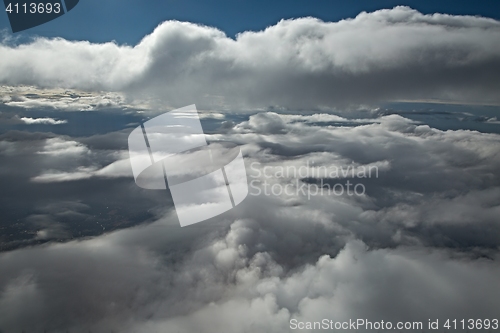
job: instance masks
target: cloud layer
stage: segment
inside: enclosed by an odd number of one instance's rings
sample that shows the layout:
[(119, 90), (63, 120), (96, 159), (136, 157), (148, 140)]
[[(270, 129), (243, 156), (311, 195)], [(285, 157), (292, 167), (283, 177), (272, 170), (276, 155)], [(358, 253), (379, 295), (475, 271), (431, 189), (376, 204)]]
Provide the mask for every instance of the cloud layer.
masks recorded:
[(433, 99), (459, 102), (500, 103), (497, 93), (500, 87), (500, 22), (486, 18), (437, 14), (424, 15), (407, 7), (397, 7), (393, 9), (360, 14), (353, 19), (330, 23), (311, 18), (284, 20), (260, 32), (244, 32), (234, 40), (214, 28), (176, 21), (164, 22), (135, 46), (120, 46), (113, 43), (95, 44), (57, 39), (37, 39), (29, 44), (15, 46), (1, 45), (0, 83), (11, 85), (33, 85), (41, 87), (60, 87), (91, 90), (124, 91), (131, 100), (145, 100), (165, 107), (179, 107), (194, 103), (203, 108), (251, 108), (260, 107), (317, 108), (395, 100)]
[[(301, 182), (313, 183), (318, 180), (363, 182), (367, 190), (365, 195), (251, 195), (235, 209), (209, 221), (186, 228), (180, 228), (172, 205), (161, 195), (154, 223), (121, 230), (98, 237), (12, 251), (0, 255), (0, 329), (8, 331), (32, 331), (40, 328), (56, 332), (182, 332), (246, 332), (251, 331), (290, 332), (290, 319), (302, 321), (365, 319), (373, 321), (422, 321), (451, 318), (493, 318), (500, 303), (498, 247), (500, 231), (497, 219), (500, 210), (499, 135), (466, 130), (450, 131), (438, 130), (395, 114), (349, 120), (338, 115), (324, 114), (303, 115), (262, 112), (238, 121), (217, 119), (222, 128), (207, 135), (209, 141), (231, 141), (242, 145), (250, 180), (264, 180), (285, 186), (293, 177), (264, 177), (281, 167), (307, 168), (310, 177), (300, 177)], [(119, 210), (141, 210), (148, 206), (135, 202), (149, 194), (135, 187), (121, 142), (126, 142), (127, 133), (121, 132), (82, 138), (11, 132), (0, 138), (0, 156), (9, 175), (26, 180), (32, 190), (43, 191), (51, 204), (37, 196), (31, 200), (39, 206), (26, 219), (38, 228), (36, 240), (67, 240), (72, 221), (86, 225), (104, 222), (105, 215), (98, 208), (101, 201), (111, 207), (113, 199), (120, 202)], [(330, 178), (327, 174), (314, 172), (314, 167), (362, 167), (369, 165), (379, 166), (378, 177), (368, 179)], [(127, 186), (116, 187), (119, 181)]]

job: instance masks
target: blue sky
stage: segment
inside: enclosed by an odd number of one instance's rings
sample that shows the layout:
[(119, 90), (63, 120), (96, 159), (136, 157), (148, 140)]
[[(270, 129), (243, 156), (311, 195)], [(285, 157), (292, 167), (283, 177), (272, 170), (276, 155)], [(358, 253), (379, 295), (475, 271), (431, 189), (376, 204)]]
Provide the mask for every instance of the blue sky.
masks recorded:
[[(130, 0), (80, 0), (79, 5), (66, 15), (46, 24), (17, 34), (22, 42), (27, 37), (35, 36), (60, 37), (73, 40), (88, 40), (92, 42), (102, 42), (114, 40), (121, 44), (135, 44), (143, 37), (154, 29), (161, 21), (173, 19), (194, 22), (216, 27), (222, 30), (229, 36), (234, 36), (238, 33), (249, 30), (261, 30), (275, 23), (281, 19), (308, 16), (314, 16), (326, 21), (334, 21), (355, 16), (362, 11), (372, 11), (384, 8), (391, 8), (397, 5), (406, 5), (425, 13), (439, 13), (478, 15), (500, 19), (500, 1), (493, 0), (472, 1), (468, 0), (421, 1), (383, 0), (379, 1), (367, 0), (354, 1), (338, 0), (305, 0), (283, 1), (251, 0), (152, 0), (148, 1)], [(1, 14), (0, 19), (0, 30), (11, 32), (6, 14)]]

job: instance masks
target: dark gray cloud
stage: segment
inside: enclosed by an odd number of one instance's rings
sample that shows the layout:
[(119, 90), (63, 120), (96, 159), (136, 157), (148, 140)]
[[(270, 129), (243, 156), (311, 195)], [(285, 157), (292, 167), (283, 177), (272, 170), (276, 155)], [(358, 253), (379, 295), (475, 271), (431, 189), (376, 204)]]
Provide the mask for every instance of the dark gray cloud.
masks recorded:
[[(294, 169), (309, 168), (309, 174), (302, 176), (308, 183), (317, 184), (322, 183), (332, 185), (350, 180), (354, 184), (361, 183), (365, 186), (367, 197), (357, 202), (356, 198), (344, 195), (341, 199), (362, 210), (343, 215), (333, 199), (330, 207), (325, 204), (324, 210), (335, 216), (335, 221), (354, 233), (370, 245), (383, 247), (420, 242), (425, 245), (464, 248), (484, 247), (496, 250), (500, 234), (496, 220), (500, 182), (498, 148), (500, 143), (498, 135), (466, 131), (441, 131), (396, 115), (372, 119), (375, 123), (353, 127), (326, 127), (315, 125), (307, 125), (303, 122), (289, 123), (279, 133), (264, 136), (253, 134), (263, 129), (258, 123), (268, 116), (269, 124), (276, 123), (277, 114), (260, 114), (237, 126), (233, 133), (235, 140), (250, 141), (256, 146), (249, 150), (249, 163), (258, 162), (262, 174), (260, 178), (265, 178), (263, 168), (268, 167), (268, 175), (289, 167)], [(359, 169), (364, 166), (377, 166), (378, 177), (374, 174), (369, 178), (352, 177), (328, 178), (329, 170), (353, 167)], [(285, 184), (290, 181), (291, 177), (278, 177), (267, 181)], [(303, 204), (307, 198), (301, 197), (297, 201)], [(322, 168), (326, 171), (321, 176), (317, 172)], [(310, 116), (302, 116), (305, 120)]]
[[(215, 238), (204, 236), (192, 229), (172, 236), (168, 225), (155, 224), (138, 230), (127, 230), (96, 239), (37, 249), (21, 250), (1, 257), (0, 263), (5, 271), (0, 281), (4, 287), (0, 301), (2, 312), (1, 326), (6, 330), (34, 330), (42, 327), (52, 331), (106, 332), (112, 330), (128, 332), (196, 331), (216, 332), (228, 327), (234, 332), (245, 332), (255, 329), (276, 332), (288, 332), (290, 318), (307, 321), (323, 319), (344, 320), (359, 318), (390, 321), (440, 319), (456, 316), (467, 317), (495, 317), (498, 304), (498, 266), (494, 261), (459, 258), (450, 259), (446, 252), (402, 248), (395, 250), (367, 250), (363, 243), (351, 240), (336, 257), (323, 256), (311, 265), (298, 267), (293, 273), (282, 268), (266, 250), (250, 254), (254, 241), (262, 231), (253, 222), (240, 220), (233, 223), (225, 235)], [(151, 252), (151, 246), (136, 240), (145, 236), (149, 240), (162, 240), (165, 253)], [(176, 242), (175, 248), (189, 251), (185, 255), (168, 253), (172, 239)]]
[[(126, 155), (122, 150), (127, 130), (88, 137), (75, 137), (33, 133), (9, 132), (2, 136), (2, 154), (9, 173), (25, 159), (31, 167), (19, 172), (27, 183), (43, 187), (31, 200), (43, 193), (54, 193), (43, 204), (38, 201), (27, 219), (38, 228), (36, 238), (51, 235), (63, 241), (69, 223), (89, 224), (104, 221), (99, 203), (115, 201), (114, 207), (128, 212), (146, 209), (137, 200), (143, 196), (155, 208), (157, 221), (95, 237), (11, 251), (0, 255), (0, 327), (3, 331), (110, 332), (187, 332), (254, 331), (289, 332), (289, 320), (312, 321), (327, 318), (340, 321), (361, 318), (376, 321), (424, 321), (429, 319), (494, 317), (499, 304), (498, 225), (496, 218), (500, 201), (498, 135), (465, 130), (443, 131), (395, 114), (387, 115), (382, 111), (354, 119), (328, 114), (301, 115), (263, 112), (245, 119), (227, 116), (218, 122), (233, 121), (221, 132), (213, 131), (206, 136), (209, 141), (231, 141), (242, 145), (250, 181), (258, 179), (281, 185), (287, 184), (293, 177), (264, 177), (284, 167), (305, 168), (309, 175), (297, 177), (301, 184), (312, 184), (320, 180), (364, 182), (367, 195), (251, 195), (235, 209), (203, 223), (181, 228), (171, 205), (136, 187), (125, 167)], [(348, 176), (331, 179), (314, 168), (337, 168), (378, 166), (378, 177), (358, 179)], [(38, 183), (35, 178), (51, 171), (54, 177)]]

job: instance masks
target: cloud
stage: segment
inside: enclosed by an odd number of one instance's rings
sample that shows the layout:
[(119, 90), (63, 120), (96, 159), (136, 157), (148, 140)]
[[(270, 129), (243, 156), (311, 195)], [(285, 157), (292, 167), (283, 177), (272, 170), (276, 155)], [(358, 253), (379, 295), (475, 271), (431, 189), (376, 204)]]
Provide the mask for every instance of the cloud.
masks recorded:
[(59, 182), (79, 180), (86, 179), (90, 178), (95, 170), (94, 168), (79, 167), (76, 171), (72, 172), (51, 171), (51, 170), (47, 171), (40, 175), (32, 178), (32, 181), (37, 182), (45, 183), (50, 182)]
[[(169, 223), (167, 218), (148, 227), (122, 231), (95, 239), (51, 246), (40, 249), (27, 249), (0, 256), (0, 266), (5, 269), (0, 279), (0, 308), (3, 314), (0, 324), (6, 331), (39, 329), (105, 332), (111, 330), (126, 332), (202, 331), (211, 333), (229, 329), (233, 332), (247, 332), (254, 329), (288, 333), (290, 318), (302, 321), (319, 321), (325, 318), (338, 321), (361, 318), (373, 321), (427, 321), (428, 318), (443, 320), (452, 316), (494, 318), (500, 294), (497, 279), (500, 269), (496, 261), (451, 257), (446, 251), (424, 250), (412, 247), (389, 249), (370, 250), (360, 241), (348, 241), (335, 256), (322, 255), (312, 263), (289, 271), (279, 264), (282, 254), (263, 248), (259, 250), (257, 240), (265, 230), (265, 226), (250, 220), (233, 221), (225, 232), (216, 236), (201, 233), (206, 229), (183, 230), (171, 236), (159, 235)], [(190, 251), (174, 260), (168, 250), (179, 246)], [(176, 246), (165, 241), (165, 237), (178, 242)]]
[(88, 149), (83, 145), (78, 142), (74, 141), (70, 141), (59, 138), (52, 138), (46, 140), (45, 144), (42, 150), (38, 152), (39, 154), (56, 155), (80, 155), (88, 152)]
[(118, 160), (100, 169), (93, 167), (79, 167), (75, 170), (68, 172), (53, 170), (46, 170), (41, 175), (31, 178), (32, 181), (41, 183), (60, 182), (88, 179), (92, 177), (105, 177), (109, 178), (122, 177), (132, 177), (132, 172), (129, 159), (126, 159)]
[(51, 118), (36, 118), (26, 117), (22, 117), (21, 120), (22, 121), (27, 124), (42, 124), (55, 125), (64, 124), (68, 122), (65, 120), (58, 120)]
[(164, 22), (134, 47), (117, 45), (113, 43), (96, 44), (55, 39), (38, 38), (31, 43), (16, 46), (2, 45), (0, 51), (3, 60), (0, 66), (0, 82), (9, 85), (32, 85), (51, 88), (58, 87), (81, 89), (92, 91), (118, 91), (126, 93), (128, 99), (137, 103), (144, 101), (150, 106), (177, 107), (195, 103), (201, 108), (234, 109), (281, 107), (294, 109), (331, 107), (372, 103), (389, 100), (433, 100), (476, 103), (500, 103), (497, 92), (500, 87), (500, 23), (492, 19), (468, 16), (456, 16), (440, 14), (425, 15), (407, 7), (396, 7), (392, 9), (359, 14), (356, 18), (334, 22), (323, 22), (314, 18), (284, 20), (262, 31), (241, 33), (234, 41), (215, 28), (174, 21)]
[(63, 89), (58, 87), (49, 89), (30, 86), (0, 86), (0, 99), (5, 105), (27, 109), (52, 108), (57, 110), (78, 111), (89, 111), (117, 107), (128, 107), (124, 100), (123, 94), (110, 92), (88, 92), (72, 89)]
[[(22, 239), (6, 239), (9, 246), (25, 247), (0, 254), (0, 331), (99, 332), (290, 332), (289, 320), (306, 321), (364, 319), (372, 321), (422, 321), (452, 318), (494, 318), (500, 305), (498, 245), (500, 241), (498, 220), (500, 196), (500, 137), (494, 134), (468, 130), (441, 130), (386, 110), (359, 111), (355, 119), (326, 113), (289, 114), (275, 107), (274, 111), (251, 114), (212, 113), (201, 121), (211, 129), (206, 136), (210, 143), (233, 142), (241, 145), (250, 179), (284, 186), (297, 179), (298, 186), (322, 182), (363, 182), (367, 192), (362, 196), (293, 194), (251, 195), (235, 209), (209, 221), (181, 229), (167, 191), (145, 191), (134, 185), (127, 156), (127, 137), (130, 129), (84, 137), (12, 131), (0, 135), (0, 178), (6, 189), (0, 196), (5, 205), (0, 227)], [(490, 29), (491, 21), (474, 18), (418, 15), (411, 11), (401, 9), (377, 13), (377, 19), (391, 29), (402, 20), (419, 28), (447, 25), (452, 29)], [(377, 177), (357, 178), (348, 174), (335, 177), (327, 175), (334, 169), (360, 170), (369, 166), (378, 167)], [(275, 174), (282, 169), (306, 169), (306, 175)], [(374, 14), (361, 14), (354, 22), (375, 21)], [(182, 172), (188, 156), (175, 161)], [(50, 114), (53, 119), (61, 119), (57, 110)], [(195, 32), (205, 27), (186, 25)], [(51, 241), (42, 246), (26, 246)], [(295, 25), (296, 21), (280, 23)], [(254, 185), (263, 190), (263, 184)]]
[(486, 120), (488, 121), (485, 122), (495, 124), (500, 124), (500, 121), (497, 120), (497, 117), (493, 117)]
[[(247, 166), (253, 203), (260, 205), (250, 215), (263, 214), (262, 219), (274, 221), (285, 216), (300, 221), (314, 214), (318, 225), (336, 230), (340, 227), (372, 246), (391, 247), (401, 245), (417, 245), (471, 249), (491, 250), (499, 240), (500, 231), (494, 220), (499, 208), (493, 203), (498, 199), (500, 184), (498, 147), (500, 143), (498, 135), (464, 130), (452, 131), (441, 131), (394, 114), (351, 121), (339, 116), (325, 114), (293, 115), (265, 112), (252, 115), (223, 133), (213, 133), (206, 136), (209, 142), (227, 141), (241, 144)], [(44, 139), (43, 144), (29, 145), (29, 149), (42, 155), (44, 167), (30, 173), (31, 182), (43, 184), (113, 179), (131, 180), (131, 169), (127, 151), (119, 148), (127, 136), (121, 132), (81, 139), (85, 144), (72, 139), (54, 138)], [(330, 192), (312, 196), (299, 190), (304, 186), (321, 184), (331, 186), (341, 184), (345, 188), (346, 181), (363, 186), (364, 196), (335, 195)], [(172, 163), (182, 172), (192, 156), (182, 155)], [(5, 152), (20, 152), (19, 143), (3, 142)], [(274, 195), (270, 190), (273, 185), (281, 189), (293, 184), (290, 196), (284, 190)], [(255, 196), (260, 193), (270, 202), (263, 208)], [(98, 143), (112, 139), (118, 143), (103, 145)], [(337, 125), (328, 125), (332, 119)]]

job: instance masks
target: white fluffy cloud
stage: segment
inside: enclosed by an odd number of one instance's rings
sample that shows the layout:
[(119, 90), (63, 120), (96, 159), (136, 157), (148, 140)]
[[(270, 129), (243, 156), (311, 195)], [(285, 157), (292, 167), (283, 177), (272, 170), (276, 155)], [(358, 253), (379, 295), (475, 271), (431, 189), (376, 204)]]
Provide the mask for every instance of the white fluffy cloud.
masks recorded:
[(203, 108), (287, 107), (292, 108), (330, 107), (339, 105), (367, 103), (387, 100), (432, 99), (487, 103), (499, 103), (498, 92), (500, 85), (500, 23), (492, 19), (438, 14), (424, 15), (405, 6), (392, 9), (360, 14), (353, 19), (330, 23), (311, 18), (284, 20), (260, 32), (244, 32), (234, 40), (213, 28), (175, 21), (164, 22), (135, 46), (120, 46), (113, 43), (97, 44), (40, 38), (29, 44), (14, 46), (1, 45), (0, 82), (9, 85), (25, 84), (46, 87), (59, 87), (93, 90), (124, 91), (133, 101), (143, 100), (169, 107), (176, 107), (194, 103)]

